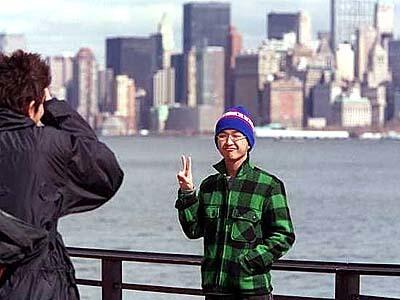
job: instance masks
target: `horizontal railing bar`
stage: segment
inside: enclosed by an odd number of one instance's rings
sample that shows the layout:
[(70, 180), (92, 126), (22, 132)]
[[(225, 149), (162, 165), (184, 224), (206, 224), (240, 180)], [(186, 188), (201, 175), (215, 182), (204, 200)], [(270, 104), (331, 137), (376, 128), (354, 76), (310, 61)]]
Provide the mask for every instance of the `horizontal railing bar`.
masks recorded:
[(81, 248), (68, 248), (68, 251), (71, 256), (76, 257), (94, 259), (105, 259), (127, 261), (139, 262), (160, 263), (171, 264), (194, 265), (201, 265), (201, 256), (196, 255), (178, 254), (161, 253), (143, 252), (129, 251), (113, 250), (99, 249)]
[[(272, 270), (303, 272), (326, 273), (351, 272), (362, 275), (385, 276), (400, 276), (400, 265), (384, 264), (351, 263), (335, 262), (309, 261), (293, 260), (280, 260), (272, 265)], [(168, 264), (191, 265), (201, 265), (201, 256), (196, 255), (161, 253), (143, 252), (99, 249), (81, 248), (68, 248), (69, 254), (74, 257), (93, 259), (104, 259), (124, 261)]]
[(309, 297), (291, 296), (285, 296), (277, 295), (273, 295), (274, 300), (335, 300), (332, 298), (323, 298), (317, 297), (319, 298)]
[(172, 287), (166, 286), (146, 285), (138, 284), (134, 284), (123, 283), (122, 288), (126, 290), (133, 290), (140, 291), (153, 292), (164, 293), (173, 294), (192, 295), (196, 295), (200, 296), (204, 295), (201, 289), (189, 288)]
[(400, 300), (400, 299), (396, 298), (392, 298), (380, 297), (372, 296), (360, 295), (358, 299), (361, 300)]
[[(174, 294), (188, 295), (199, 296), (205, 295), (201, 289), (189, 288), (174, 287), (164, 286), (150, 285), (136, 284), (122, 283), (121, 288), (125, 290), (141, 291)], [(316, 298), (310, 297), (288, 296), (274, 295), (274, 300), (333, 300), (330, 298)], [(77, 283), (81, 285), (96, 286), (101, 287), (101, 282), (94, 280), (89, 280), (77, 279)], [(386, 298), (375, 298), (379, 300)], [(391, 298), (387, 300), (392, 300)]]
[(362, 275), (387, 276), (400, 276), (400, 265), (384, 264), (355, 263), (330, 262), (314, 261), (289, 260), (279, 260), (273, 264), (272, 269), (274, 270), (303, 272), (326, 273), (350, 272)]
[(95, 286), (100, 287), (102, 286), (102, 282), (98, 280), (81, 279), (76, 279), (76, 283), (80, 285)]

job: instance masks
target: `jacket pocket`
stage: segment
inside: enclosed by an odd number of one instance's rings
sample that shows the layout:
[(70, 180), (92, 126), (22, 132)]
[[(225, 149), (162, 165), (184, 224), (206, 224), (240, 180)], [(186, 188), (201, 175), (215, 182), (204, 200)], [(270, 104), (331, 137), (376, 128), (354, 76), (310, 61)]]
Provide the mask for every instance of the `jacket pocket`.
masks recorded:
[(209, 242), (207, 243), (212, 243), (216, 241), (218, 236), (218, 225), (220, 214), (220, 207), (218, 206), (205, 206), (204, 209), (203, 213), (204, 229), (204, 235), (205, 241)]
[(255, 227), (261, 218), (261, 212), (256, 210), (246, 208), (244, 209), (234, 208), (231, 215), (233, 221), (231, 233), (231, 239), (235, 241), (242, 242), (252, 243), (257, 237)]
[(214, 219), (219, 217), (220, 211), (220, 210), (219, 206), (205, 206), (205, 217), (207, 218)]

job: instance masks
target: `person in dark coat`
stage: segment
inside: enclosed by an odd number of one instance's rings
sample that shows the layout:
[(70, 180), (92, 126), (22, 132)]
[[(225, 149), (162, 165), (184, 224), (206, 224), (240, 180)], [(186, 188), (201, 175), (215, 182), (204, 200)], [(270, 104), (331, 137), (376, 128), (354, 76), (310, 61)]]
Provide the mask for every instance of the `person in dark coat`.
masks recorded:
[(51, 98), (48, 88), (51, 81), (49, 68), (38, 54), (27, 53), (20, 50), (10, 55), (0, 55), (0, 262), (4, 275), (0, 283), (0, 299), (19, 300), (75, 300), (80, 298), (75, 281), (74, 269), (60, 234), (57, 230), (58, 219), (69, 214), (93, 210), (111, 199), (122, 183), (123, 173), (114, 155), (108, 147), (99, 141), (90, 126), (66, 102)]

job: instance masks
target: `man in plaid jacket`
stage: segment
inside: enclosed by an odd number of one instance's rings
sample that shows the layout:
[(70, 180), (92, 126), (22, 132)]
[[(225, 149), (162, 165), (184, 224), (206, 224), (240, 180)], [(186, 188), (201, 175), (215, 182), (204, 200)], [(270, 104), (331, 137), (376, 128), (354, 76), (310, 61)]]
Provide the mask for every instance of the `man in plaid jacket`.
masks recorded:
[(201, 184), (197, 196), (193, 182), (190, 157), (182, 156), (183, 169), (177, 174), (179, 185), (178, 199), (175, 205), (179, 213), (179, 220), (186, 236), (191, 239), (204, 238), (204, 256), (201, 268), (202, 274), (202, 286), (208, 300), (220, 299), (239, 300), (251, 300), (272, 299), (272, 291), (270, 270), (272, 263), (288, 251), (294, 242), (295, 237), (283, 183), (276, 177), (254, 166), (249, 160), (249, 153), (254, 146), (254, 127), (247, 111), (240, 105), (225, 112), (216, 124), (215, 143), (223, 159), (213, 167), (219, 172), (205, 179)]

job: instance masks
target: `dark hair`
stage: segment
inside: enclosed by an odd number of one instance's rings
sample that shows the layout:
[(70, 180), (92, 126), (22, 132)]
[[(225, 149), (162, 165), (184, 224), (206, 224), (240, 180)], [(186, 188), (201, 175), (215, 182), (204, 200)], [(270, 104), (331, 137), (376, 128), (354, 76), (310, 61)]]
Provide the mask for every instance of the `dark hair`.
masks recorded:
[(27, 115), (30, 102), (35, 100), (34, 108), (37, 112), (44, 100), (44, 89), (50, 85), (51, 81), (50, 71), (49, 67), (39, 54), (25, 52), (21, 50), (18, 50), (10, 55), (0, 54), (0, 107), (9, 109), (22, 114)]

